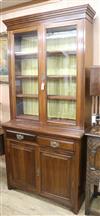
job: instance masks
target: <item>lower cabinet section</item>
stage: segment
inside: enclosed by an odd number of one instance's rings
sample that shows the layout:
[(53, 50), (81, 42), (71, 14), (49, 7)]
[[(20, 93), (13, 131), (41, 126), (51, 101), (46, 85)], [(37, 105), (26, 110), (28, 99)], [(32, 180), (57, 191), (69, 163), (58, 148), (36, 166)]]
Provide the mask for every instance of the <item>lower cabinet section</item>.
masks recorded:
[(32, 136), (32, 134), (21, 134), (16, 132), (11, 131), (10, 133), (6, 132), (5, 146), (6, 156), (6, 161), (8, 184), (8, 188), (11, 189), (18, 188), (27, 191), (34, 192), (41, 195), (63, 204), (71, 209), (74, 213), (78, 213), (84, 196), (84, 182), (82, 182), (82, 177), (84, 180), (85, 173), (85, 169), (82, 168), (86, 166), (81, 166), (82, 162), (81, 157), (82, 148), (83, 144), (83, 140), (66, 139), (62, 140), (61, 138), (55, 140), (54, 137), (48, 137)]

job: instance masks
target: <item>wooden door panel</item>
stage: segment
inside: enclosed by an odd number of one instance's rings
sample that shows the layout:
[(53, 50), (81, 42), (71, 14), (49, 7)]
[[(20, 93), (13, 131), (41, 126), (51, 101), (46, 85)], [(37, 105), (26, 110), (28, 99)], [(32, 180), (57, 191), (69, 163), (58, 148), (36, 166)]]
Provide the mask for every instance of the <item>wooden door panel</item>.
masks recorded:
[(72, 157), (70, 156), (55, 155), (42, 152), (44, 153), (41, 153), (41, 185), (42, 192), (44, 192), (61, 197), (68, 198), (70, 198), (71, 194), (71, 184), (72, 166)]
[(12, 181), (15, 185), (19, 185), (23, 187), (31, 188), (32, 190), (35, 189), (36, 185), (35, 170), (35, 150), (33, 146), (27, 145), (22, 144), (14, 141), (10, 141), (10, 157), (11, 173)]
[(100, 147), (96, 147), (98, 148), (93, 148), (91, 151), (90, 158), (89, 156), (90, 164), (90, 165), (93, 169), (100, 170)]

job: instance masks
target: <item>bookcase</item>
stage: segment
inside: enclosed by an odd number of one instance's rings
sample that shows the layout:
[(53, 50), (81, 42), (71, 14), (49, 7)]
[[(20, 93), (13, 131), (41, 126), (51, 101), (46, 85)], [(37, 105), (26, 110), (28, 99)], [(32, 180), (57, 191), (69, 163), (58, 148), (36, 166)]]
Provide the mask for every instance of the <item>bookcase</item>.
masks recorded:
[(91, 98), (89, 95), (89, 68), (92, 63), (92, 24), (95, 13), (90, 5), (83, 5), (74, 7), (51, 11), (38, 14), (29, 15), (8, 20), (4, 20), (8, 30), (9, 69), (11, 120), (3, 125), (5, 132), (5, 145), (8, 186), (9, 189), (16, 188), (22, 189), (26, 191), (30, 191), (46, 197), (63, 204), (73, 210), (77, 214), (84, 198), (86, 161), (86, 139), (84, 135), (85, 128), (90, 124), (91, 114)]

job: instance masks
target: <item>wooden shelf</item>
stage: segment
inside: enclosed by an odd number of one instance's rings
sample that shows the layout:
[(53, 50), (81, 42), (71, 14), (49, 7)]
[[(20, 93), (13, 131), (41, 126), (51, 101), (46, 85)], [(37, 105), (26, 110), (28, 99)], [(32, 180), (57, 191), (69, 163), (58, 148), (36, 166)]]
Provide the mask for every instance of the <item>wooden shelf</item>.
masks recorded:
[[(76, 51), (72, 50), (74, 51), (67, 51), (61, 50), (63, 51), (47, 51), (46, 53), (48, 58), (49, 57), (54, 56), (58, 55), (56, 56), (60, 56), (65, 55), (63, 56), (72, 55), (76, 55)], [(32, 53), (20, 52), (15, 52), (15, 56), (18, 58), (33, 58), (34, 56), (34, 58), (38, 57), (38, 53), (34, 53), (30, 52)]]
[(76, 75), (57, 75), (59, 76), (55, 75), (49, 75), (48, 74), (47, 79), (64, 79), (71, 80), (69, 79), (76, 81)]
[(58, 55), (57, 56), (65, 55), (63, 56), (72, 55), (76, 55), (76, 51), (67, 51), (61, 50), (63, 51), (47, 51), (47, 56), (49, 57)]
[(39, 116), (33, 115), (29, 115), (31, 114), (27, 115), (29, 114), (24, 114), (16, 116), (17, 119), (22, 119), (33, 120), (37, 120), (35, 121), (39, 120)]
[(16, 79), (38, 79), (38, 75), (18, 75), (17, 74)]
[[(76, 75), (57, 75), (59, 76), (54, 75), (50, 75), (46, 77), (48, 78), (46, 79), (64, 79), (76, 81)], [(18, 75), (17, 74), (16, 79), (38, 79), (38, 75)]]
[[(76, 97), (72, 96), (67, 96), (53, 95), (48, 95), (47, 97), (48, 99), (57, 100), (69, 100), (76, 101)], [(16, 97), (19, 98), (34, 98), (32, 99), (36, 98), (37, 100), (38, 96), (39, 95), (29, 94), (17, 94)]]
[(29, 98), (35, 99), (36, 98), (37, 100), (38, 96), (39, 95), (29, 94), (17, 94), (16, 97), (19, 98), (27, 98), (31, 99)]
[(15, 52), (15, 57), (20, 58), (37, 58), (38, 57), (38, 53), (31, 53), (33, 52), (29, 53), (27, 53), (21, 52), (23, 53), (19, 52)]
[(76, 97), (72, 96), (62, 96), (58, 95), (60, 96), (56, 95), (48, 95), (47, 97), (48, 99), (57, 100), (63, 100), (76, 101)]
[(74, 119), (62, 118), (64, 119), (58, 118), (60, 119), (56, 118), (50, 118), (49, 116), (48, 121), (48, 123), (56, 122), (57, 124), (61, 123), (62, 125), (64, 121), (65, 124), (67, 124), (66, 121), (71, 125), (75, 124), (74, 125), (77, 123), (76, 122)]

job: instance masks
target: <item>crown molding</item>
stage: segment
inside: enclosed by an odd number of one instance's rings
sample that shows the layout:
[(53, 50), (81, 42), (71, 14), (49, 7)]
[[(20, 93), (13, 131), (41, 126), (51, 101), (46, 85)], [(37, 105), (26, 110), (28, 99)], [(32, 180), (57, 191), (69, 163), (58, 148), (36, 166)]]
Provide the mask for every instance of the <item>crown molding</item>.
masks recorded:
[(6, 25), (8, 30), (13, 30), (31, 26), (33, 26), (34, 21), (35, 23), (39, 22), (38, 23), (43, 21), (46, 22), (49, 20), (54, 20), (56, 21), (60, 19), (60, 21), (71, 20), (87, 18), (91, 23), (95, 14), (95, 12), (89, 4), (84, 4), (86, 5), (83, 5), (71, 7), (66, 8), (62, 9), (55, 10), (46, 12), (33, 14), (31, 15), (23, 16), (11, 19), (3, 20), (4, 24)]

